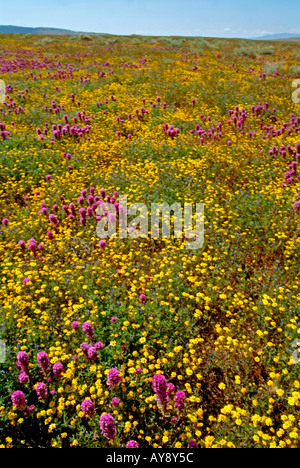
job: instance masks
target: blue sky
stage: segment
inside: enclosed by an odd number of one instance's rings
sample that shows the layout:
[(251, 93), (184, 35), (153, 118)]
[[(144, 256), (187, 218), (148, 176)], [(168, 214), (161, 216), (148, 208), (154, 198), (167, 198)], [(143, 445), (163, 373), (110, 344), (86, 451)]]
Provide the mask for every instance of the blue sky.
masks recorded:
[(0, 8), (0, 24), (33, 27), (43, 26), (70, 29), (80, 31), (120, 34), (171, 35), (205, 36), (220, 37), (256, 37), (268, 34), (284, 32), (300, 34), (300, 0), (294, 0), (183, 0), (26, 0), (5, 0), (5, 7)]

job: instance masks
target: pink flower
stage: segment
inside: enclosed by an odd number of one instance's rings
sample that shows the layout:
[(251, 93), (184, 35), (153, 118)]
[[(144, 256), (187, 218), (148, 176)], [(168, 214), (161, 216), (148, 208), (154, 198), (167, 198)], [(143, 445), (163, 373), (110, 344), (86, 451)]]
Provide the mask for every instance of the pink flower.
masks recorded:
[(98, 361), (97, 350), (95, 347), (90, 345), (88, 351), (88, 358), (95, 361)]
[(120, 403), (120, 399), (116, 397), (114, 397), (111, 401), (111, 405), (114, 407), (118, 407)]
[(37, 360), (41, 368), (44, 373), (48, 373), (49, 368), (50, 366), (50, 362), (47, 353), (46, 353), (43, 351), (41, 351), (37, 356)]
[(99, 246), (102, 250), (103, 249), (106, 247), (106, 241), (104, 240), (100, 240), (99, 242)]
[(134, 440), (129, 441), (126, 445), (126, 448), (139, 448), (139, 444)]
[(9, 222), (8, 219), (4, 218), (2, 221), (2, 224), (6, 226), (10, 223)]
[(80, 346), (81, 351), (83, 352), (86, 357), (88, 357), (88, 350), (90, 345), (88, 343), (84, 342), (85, 343), (81, 343)]
[(94, 334), (94, 330), (92, 324), (91, 326), (90, 322), (84, 322), (82, 326), (82, 329), (85, 333), (88, 338), (93, 338)]
[(111, 368), (108, 373), (107, 384), (111, 387), (115, 387), (119, 385), (121, 383), (122, 379), (122, 378), (118, 369), (114, 368)]
[(143, 304), (146, 300), (146, 298), (145, 294), (140, 294), (139, 298), (142, 303), (143, 301)]
[(11, 398), (13, 406), (16, 406), (17, 409), (23, 409), (26, 405), (26, 401), (24, 393), (21, 391), (15, 391), (11, 396)]
[(62, 364), (58, 362), (59, 363), (55, 363), (53, 367), (53, 372), (56, 377), (59, 378), (61, 377), (64, 370), (64, 368)]
[(189, 448), (198, 448), (198, 447), (197, 443), (193, 440), (189, 442), (188, 447)]
[(30, 239), (29, 242), (28, 246), (29, 250), (30, 250), (34, 253), (35, 253), (37, 249), (37, 245), (35, 239)]
[(153, 378), (152, 383), (156, 396), (156, 400), (158, 404), (158, 406), (164, 416), (167, 411), (169, 399), (168, 384), (166, 378), (161, 374), (156, 374)]
[(47, 395), (48, 395), (48, 391), (46, 386), (43, 382), (36, 384), (36, 392), (39, 400), (43, 400), (46, 399)]
[(295, 212), (300, 211), (300, 201), (296, 201), (293, 206), (293, 208)]
[(175, 388), (174, 384), (170, 383), (168, 383), (167, 386), (167, 391), (170, 393), (174, 392)]
[(100, 421), (100, 423), (99, 421), (101, 431), (104, 437), (109, 440), (112, 440), (116, 438), (117, 432), (114, 420), (112, 415), (107, 413), (106, 413), (101, 416)]
[(185, 396), (186, 398), (185, 392), (181, 391), (177, 391), (175, 395), (175, 407), (178, 413), (182, 412), (183, 408), (184, 410), (185, 402)]
[(115, 324), (117, 323), (117, 317), (112, 317), (111, 320), (112, 323)]
[(81, 405), (81, 409), (85, 416), (91, 416), (94, 414), (95, 410), (94, 411), (94, 406), (93, 402), (89, 399), (85, 399)]
[(25, 250), (25, 242), (22, 240), (21, 239), (18, 243), (18, 244), (22, 250)]
[(77, 330), (79, 328), (79, 324), (78, 321), (74, 321), (71, 323), (71, 327), (73, 330)]
[(49, 216), (49, 220), (52, 224), (57, 225), (59, 224), (59, 222), (57, 218), (54, 214), (50, 214)]
[(29, 380), (29, 375), (25, 372), (27, 371), (22, 370), (21, 371), (18, 378), (19, 382), (23, 384), (27, 383)]
[(102, 342), (96, 342), (94, 345), (95, 349), (99, 351), (101, 351), (103, 349), (104, 345)]
[(23, 351), (20, 351), (17, 356), (17, 367), (21, 368), (22, 370), (27, 371), (29, 366), (29, 357), (27, 353)]

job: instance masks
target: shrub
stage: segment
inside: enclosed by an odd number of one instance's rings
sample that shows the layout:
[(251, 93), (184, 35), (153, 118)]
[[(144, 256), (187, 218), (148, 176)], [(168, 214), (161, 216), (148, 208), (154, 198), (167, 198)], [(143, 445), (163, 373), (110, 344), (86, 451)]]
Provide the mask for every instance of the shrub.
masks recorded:
[(281, 72), (282, 70), (282, 65), (279, 63), (268, 63), (263, 65), (263, 70), (266, 74), (270, 76), (274, 74), (276, 71)]
[(55, 42), (54, 39), (47, 37), (45, 37), (39, 40), (34, 43), (35, 46), (40, 47), (38, 46), (45, 47), (47, 45), (53, 44)]
[(92, 37), (89, 35), (84, 33), (79, 36), (80, 40), (85, 41), (92, 41)]

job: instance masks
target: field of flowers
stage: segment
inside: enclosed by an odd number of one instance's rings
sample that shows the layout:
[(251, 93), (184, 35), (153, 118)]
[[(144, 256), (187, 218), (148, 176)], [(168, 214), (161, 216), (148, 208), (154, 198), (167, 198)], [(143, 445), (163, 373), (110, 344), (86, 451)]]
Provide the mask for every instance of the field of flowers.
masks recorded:
[[(6, 346), (5, 362), (0, 365), (0, 448), (138, 447), (145, 448), (269, 448), (300, 447), (300, 364), (295, 361), (295, 341), (300, 338), (300, 171), (300, 105), (292, 102), (292, 81), (300, 76), (300, 44), (251, 42), (235, 40), (125, 37), (45, 37), (1, 35), (0, 78), (6, 82), (6, 98), (0, 106), (0, 338)], [(119, 195), (126, 194), (130, 203), (205, 203), (205, 245), (199, 250), (186, 250), (184, 239), (112, 238), (100, 241), (96, 233), (98, 206), (105, 201), (113, 202), (120, 213)]]

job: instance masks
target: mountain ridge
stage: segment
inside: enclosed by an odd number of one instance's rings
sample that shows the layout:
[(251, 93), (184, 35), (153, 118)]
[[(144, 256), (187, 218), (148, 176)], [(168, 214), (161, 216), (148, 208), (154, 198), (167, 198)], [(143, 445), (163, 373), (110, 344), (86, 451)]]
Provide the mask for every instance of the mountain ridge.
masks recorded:
[(98, 33), (82, 31), (75, 31), (66, 29), (41, 27), (34, 27), (36, 28), (29, 27), (25, 27), (10, 25), (0, 25), (0, 34), (30, 34), (53, 35), (74, 35), (87, 34), (96, 35), (94, 34), (110, 35), (106, 33)]
[(271, 40), (290, 39), (295, 39), (300, 38), (300, 34), (284, 33), (280, 33), (276, 34), (271, 34), (259, 37), (253, 38), (250, 39), (257, 40)]

